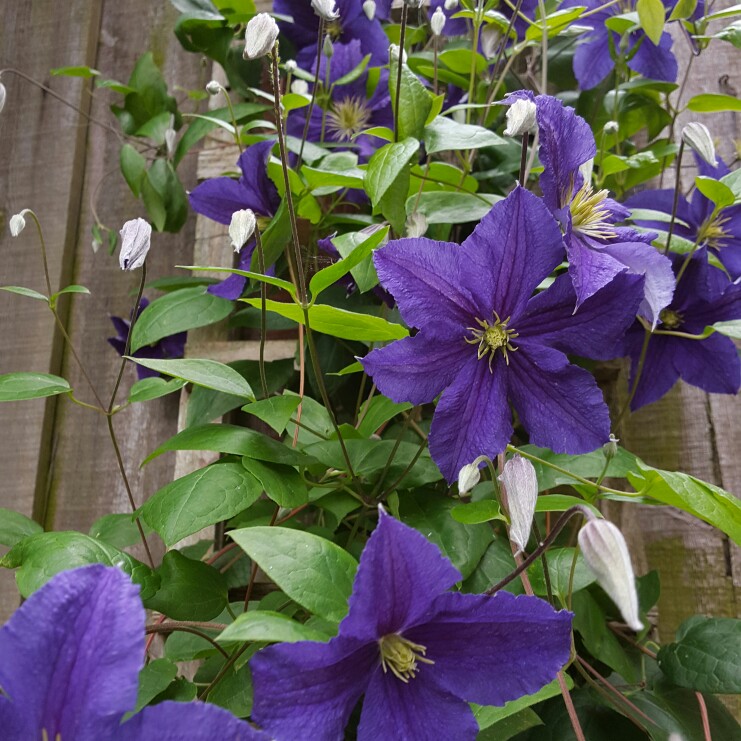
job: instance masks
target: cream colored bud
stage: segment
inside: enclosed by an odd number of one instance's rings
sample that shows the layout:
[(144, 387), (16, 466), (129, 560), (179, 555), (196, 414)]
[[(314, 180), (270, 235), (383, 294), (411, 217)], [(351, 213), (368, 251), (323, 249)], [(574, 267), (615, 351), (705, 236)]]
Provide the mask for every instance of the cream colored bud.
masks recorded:
[(593, 517), (579, 531), (578, 542), (586, 563), (597, 578), (598, 582), (618, 608), (626, 623), (635, 631), (642, 631), (643, 625), (639, 619), (638, 602), (633, 569), (626, 542), (620, 530), (609, 521)]
[(493, 59), (497, 55), (501, 42), (502, 35), (494, 26), (485, 26), (481, 32), (481, 46), (483, 54), (487, 60)]
[(122, 270), (129, 271), (137, 269), (143, 265), (151, 245), (151, 238), (152, 226), (142, 218), (126, 221), (120, 231), (121, 239), (121, 248), (119, 258), (119, 263)]
[(311, 0), (312, 7), (317, 15), (326, 22), (330, 23), (338, 19), (340, 14), (336, 6), (335, 0)]
[(375, 17), (376, 9), (376, 2), (373, 0), (364, 0), (362, 7), (364, 12), (369, 21), (373, 21)]
[(289, 60), (284, 63), (284, 68), (287, 73), (291, 73), (295, 72), (298, 67), (296, 60)]
[(430, 24), (432, 32), (435, 36), (440, 36), (442, 33), (447, 19), (442, 9), (438, 6), (434, 12), (430, 20)]
[(616, 134), (619, 130), (619, 122), (612, 120), (605, 122), (603, 129), (604, 133), (609, 135)]
[(619, 444), (619, 439), (615, 437), (615, 435), (611, 433), (608, 441), (603, 447), (603, 452), (607, 461), (611, 461), (615, 456), (619, 449), (618, 442)]
[(538, 484), (535, 468), (529, 461), (519, 456), (515, 456), (505, 463), (503, 470), (498, 478), (505, 488), (510, 519), (510, 530), (509, 535), (511, 542), (517, 546), (517, 553), (524, 551), (530, 536), (538, 493)]
[(168, 128), (165, 132), (164, 136), (168, 157), (171, 157), (174, 152), (177, 133), (173, 128)]
[(309, 88), (308, 83), (304, 80), (298, 79), (291, 82), (291, 92), (300, 95), (309, 95)]
[(686, 125), (682, 130), (681, 134), (684, 142), (694, 150), (705, 162), (714, 167), (718, 165), (714, 144), (710, 132), (706, 126), (698, 122), (693, 122)]
[[(400, 48), (397, 44), (390, 44), (389, 51), (390, 61), (398, 61)], [(407, 63), (408, 56), (405, 50), (402, 55), (402, 63), (405, 64)]]
[(406, 237), (413, 238), (421, 237), (426, 233), (428, 226), (428, 221), (424, 214), (418, 211), (416, 211), (408, 216), (406, 223)]
[(205, 87), (205, 88), (209, 95), (214, 96), (218, 95), (221, 91), (222, 88), (219, 82), (215, 80), (211, 80)]
[(238, 253), (254, 233), (256, 226), (256, 218), (254, 212), (250, 209), (238, 210), (232, 214), (231, 220), (228, 231), (234, 251)]
[(12, 216), (9, 222), (9, 229), (12, 237), (17, 237), (22, 232), (26, 225), (25, 214), (29, 212), (29, 209), (24, 209), (20, 212)]
[(246, 59), (256, 59), (265, 56), (270, 53), (276, 41), (279, 34), (279, 29), (274, 19), (268, 13), (259, 13), (248, 22), (245, 32), (245, 45), (243, 56)]
[(7, 93), (5, 86), (0, 82), (0, 112), (2, 112), (6, 101)]
[(329, 34), (327, 34), (324, 39), (322, 50), (323, 55), (328, 59), (332, 58), (334, 51), (333, 45)]
[(444, 5), (445, 10), (451, 11), (457, 9), (459, 5), (459, 0), (445, 0)]
[(522, 136), (532, 130), (536, 124), (536, 106), (533, 101), (525, 99), (517, 99), (514, 103), (510, 105), (506, 113), (507, 126), (504, 131), (504, 135), (513, 137)]
[(475, 487), (480, 482), (480, 464), (488, 460), (488, 457), (483, 455), (478, 457), (471, 463), (463, 466), (460, 471), (458, 477), (458, 489), (460, 495), (465, 495)]
[(408, 7), (413, 8), (415, 9), (420, 7), (422, 3), (422, 0), (403, 0), (403, 3), (407, 5)]

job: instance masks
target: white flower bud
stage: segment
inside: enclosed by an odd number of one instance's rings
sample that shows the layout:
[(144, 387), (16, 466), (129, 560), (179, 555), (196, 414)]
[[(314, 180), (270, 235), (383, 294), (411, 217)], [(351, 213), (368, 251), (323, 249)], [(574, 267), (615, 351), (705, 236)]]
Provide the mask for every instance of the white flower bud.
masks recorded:
[(482, 51), (486, 59), (491, 60), (497, 55), (501, 42), (502, 35), (494, 26), (487, 26), (482, 29), (480, 38)]
[(459, 5), (459, 0), (445, 0), (444, 5), (445, 10), (451, 11), (457, 9)]
[(291, 92), (300, 95), (309, 95), (309, 88), (308, 83), (304, 80), (298, 79), (291, 82)]
[(177, 132), (172, 128), (168, 128), (165, 132), (164, 136), (168, 157), (171, 157), (174, 151), (175, 147), (175, 143)]
[(298, 67), (296, 60), (289, 60), (284, 63), (284, 68), (287, 73), (291, 73), (295, 72)]
[(480, 479), (480, 473), (479, 466), (488, 459), (487, 456), (479, 456), (471, 463), (463, 466), (460, 471), (458, 477), (458, 489), (460, 495), (465, 495), (479, 483)]
[(29, 212), (29, 209), (24, 209), (19, 213), (14, 215), (10, 218), (9, 225), (11, 236), (16, 237), (22, 232), (26, 225), (25, 214)]
[(447, 19), (441, 8), (438, 6), (434, 12), (430, 20), (430, 24), (432, 32), (436, 37), (441, 35)]
[(583, 163), (579, 167), (579, 172), (582, 176), (585, 183), (591, 183), (593, 171), (594, 158), (590, 158), (590, 159)]
[(209, 95), (214, 96), (218, 95), (221, 91), (221, 86), (219, 82), (215, 80), (211, 80), (205, 87), (205, 88)]
[(119, 263), (122, 270), (129, 271), (137, 269), (143, 265), (151, 245), (151, 238), (152, 226), (142, 218), (126, 221), (120, 231), (121, 239), (121, 248), (119, 258)]
[(311, 0), (311, 4), (316, 14), (326, 22), (330, 23), (338, 19), (340, 14), (339, 13), (336, 6), (335, 0)]
[(329, 34), (327, 34), (324, 39), (322, 51), (323, 55), (328, 59), (332, 58), (334, 51), (333, 45)]
[(536, 125), (536, 106), (533, 101), (525, 99), (517, 99), (514, 103), (510, 105), (506, 113), (507, 126), (504, 131), (504, 135), (513, 137), (522, 136), (529, 132)]
[(248, 22), (245, 32), (245, 45), (243, 56), (246, 59), (256, 59), (265, 56), (270, 53), (276, 41), (279, 34), (279, 29), (274, 19), (268, 13), (259, 13)]
[(0, 112), (2, 112), (6, 101), (7, 92), (5, 86), (0, 82)]
[(373, 21), (375, 17), (376, 9), (376, 4), (374, 0), (364, 0), (362, 7), (364, 12), (369, 21)]
[(718, 165), (716, 156), (715, 147), (710, 132), (706, 126), (698, 122), (693, 122), (686, 125), (682, 130), (681, 135), (684, 142), (694, 150), (705, 162), (714, 167)]
[(603, 446), (603, 452), (605, 457), (608, 462), (612, 460), (618, 452), (619, 446), (618, 447), (619, 440), (614, 434), (610, 433), (609, 439), (607, 443)]
[[(400, 47), (395, 44), (390, 44), (389, 51), (390, 61), (398, 61), (399, 57)], [(402, 63), (405, 64), (407, 63), (408, 56), (405, 50), (402, 55)]]
[(609, 120), (604, 124), (603, 129), (604, 133), (609, 135), (616, 134), (619, 130), (619, 123), (613, 120)]
[(505, 463), (503, 470), (498, 479), (505, 486), (510, 519), (510, 539), (517, 547), (517, 553), (524, 551), (530, 535), (538, 493), (538, 484), (535, 468), (529, 461), (519, 456), (515, 456)]
[(255, 213), (250, 209), (245, 209), (234, 212), (232, 216), (228, 231), (235, 252), (239, 252), (255, 231), (256, 223)]
[(428, 221), (424, 214), (418, 211), (416, 211), (408, 216), (406, 223), (406, 237), (413, 238), (421, 237), (426, 233), (428, 226)]
[(422, 0), (403, 0), (404, 4), (405, 4), (411, 8), (415, 9), (420, 7), (422, 3)]
[(578, 542), (587, 565), (595, 575), (599, 584), (610, 597), (618, 608), (626, 623), (636, 632), (644, 628), (639, 618), (637, 595), (633, 570), (626, 542), (620, 530), (609, 521), (595, 517), (587, 522), (579, 531)]

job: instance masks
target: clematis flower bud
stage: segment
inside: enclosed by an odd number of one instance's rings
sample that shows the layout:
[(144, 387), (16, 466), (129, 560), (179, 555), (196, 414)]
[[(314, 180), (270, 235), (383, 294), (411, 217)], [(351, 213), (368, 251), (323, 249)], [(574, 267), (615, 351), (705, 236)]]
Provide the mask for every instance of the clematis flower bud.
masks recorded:
[(317, 15), (326, 22), (330, 23), (338, 19), (340, 14), (339, 13), (336, 6), (335, 0), (311, 0), (311, 5)]
[[(390, 44), (389, 49), (389, 55), (390, 61), (399, 60), (400, 47), (395, 44)], [(402, 56), (402, 64), (406, 64), (408, 59), (407, 51), (403, 51)]]
[(279, 34), (279, 29), (274, 19), (268, 13), (259, 13), (248, 22), (245, 32), (245, 45), (243, 56), (246, 59), (256, 59), (265, 56), (270, 53), (276, 41)]
[(618, 447), (619, 439), (614, 436), (611, 432), (607, 443), (603, 447), (603, 452), (605, 457), (608, 462), (614, 458), (618, 451)]
[(447, 19), (441, 8), (438, 5), (430, 20), (430, 24), (432, 32), (436, 37), (441, 35)]
[(500, 32), (492, 26), (485, 26), (481, 32), (481, 49), (486, 59), (494, 59), (498, 51), (502, 37)]
[(304, 80), (298, 79), (291, 82), (291, 92), (300, 95), (308, 95), (309, 91), (308, 83)]
[(612, 120), (605, 122), (603, 128), (604, 134), (616, 134), (619, 130), (619, 122)]
[(507, 494), (507, 501), (510, 518), (510, 539), (517, 547), (517, 553), (524, 551), (530, 535), (538, 493), (538, 485), (534, 465), (520, 456), (515, 456), (505, 463), (503, 470), (498, 479), (505, 487)]
[(375, 17), (376, 9), (376, 2), (373, 0), (364, 0), (362, 7), (364, 12), (369, 21), (373, 21)]
[(177, 135), (177, 131), (171, 127), (166, 130), (164, 135), (167, 153), (170, 158), (174, 152), (175, 146), (175, 142)]
[(333, 45), (329, 34), (327, 34), (324, 39), (322, 51), (323, 55), (328, 59), (332, 58), (334, 51)]
[(205, 87), (205, 88), (209, 95), (214, 96), (218, 95), (221, 91), (221, 86), (219, 82), (215, 80), (211, 80)]
[(233, 212), (228, 231), (235, 252), (239, 253), (242, 248), (253, 234), (256, 226), (256, 218), (254, 212), (250, 209), (244, 209)]
[(478, 456), (472, 463), (462, 466), (458, 476), (458, 489), (460, 495), (465, 495), (475, 487), (480, 482), (480, 464), (487, 460), (487, 456)]
[(598, 582), (618, 608), (626, 623), (635, 631), (640, 631), (643, 627), (638, 615), (638, 602), (632, 565), (626, 542), (620, 530), (612, 523), (606, 520), (593, 517), (579, 531), (578, 542), (587, 564), (596, 577)]
[(2, 112), (6, 101), (7, 92), (5, 86), (0, 82), (0, 112)]
[(715, 168), (718, 164), (714, 144), (710, 132), (706, 126), (698, 122), (693, 122), (688, 124), (682, 129), (681, 136), (685, 143), (689, 146), (706, 162)]
[(295, 72), (298, 67), (296, 60), (289, 60), (284, 63), (284, 68), (287, 73), (291, 73)]
[(422, 0), (403, 0), (404, 4), (405, 4), (411, 8), (415, 9), (420, 7), (422, 3)]
[(446, 10), (450, 11), (458, 8), (459, 4), (459, 0), (445, 0), (444, 6), (445, 10)]
[(26, 225), (26, 222), (24, 216), (30, 210), (24, 209), (20, 212), (12, 216), (9, 222), (9, 229), (12, 237), (17, 237), (22, 232)]
[(428, 222), (424, 214), (415, 210), (407, 219), (406, 224), (406, 237), (413, 238), (417, 238), (422, 236), (426, 233), (428, 226)]
[(529, 132), (536, 125), (536, 107), (535, 103), (529, 100), (519, 99), (509, 106), (506, 114), (507, 126), (504, 131), (504, 135), (513, 137), (522, 136)]
[(122, 270), (129, 271), (137, 269), (143, 265), (151, 245), (151, 235), (152, 229), (150, 224), (142, 218), (126, 221), (120, 231), (121, 239), (121, 249), (119, 257), (119, 263)]

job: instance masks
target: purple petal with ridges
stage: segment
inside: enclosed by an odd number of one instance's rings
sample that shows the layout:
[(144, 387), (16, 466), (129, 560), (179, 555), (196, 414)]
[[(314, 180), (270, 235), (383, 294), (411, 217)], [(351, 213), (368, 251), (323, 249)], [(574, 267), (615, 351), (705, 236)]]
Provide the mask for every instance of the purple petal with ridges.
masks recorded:
[[(681, 353), (681, 340), (673, 337), (654, 335), (649, 341), (643, 368), (635, 394), (629, 407), (634, 411), (661, 398), (671, 389), (679, 378), (679, 373), (675, 367), (673, 360), (676, 355)], [(633, 388), (639, 363), (640, 354), (645, 335), (644, 331), (639, 325), (626, 335), (626, 347), (631, 359), (631, 370), (629, 382), (629, 388)]]
[(373, 667), (381, 663), (378, 644), (337, 637), (326, 643), (302, 642), (269, 646), (258, 653), (250, 661), (254, 691), (253, 720), (278, 741), (294, 741), (302, 738), (323, 741), (341, 740), (351, 712), (368, 685)]
[(244, 150), (238, 161), (242, 174), (239, 181), (244, 189), (245, 197), (245, 205), (241, 208), (250, 208), (259, 216), (273, 216), (280, 204), (280, 197), (275, 185), (267, 174), (267, 167), (275, 142), (271, 140), (265, 140), (251, 145)]
[(26, 738), (40, 739), (44, 728), (50, 740), (58, 737), (80, 741), (96, 741), (113, 736), (123, 714), (136, 704), (138, 675), (143, 662), (145, 614), (138, 596), (139, 588), (132, 584), (128, 576), (116, 568), (93, 565), (58, 574), (32, 595), (14, 614), (0, 631), (0, 684), (29, 731)]
[(251, 208), (245, 189), (239, 181), (229, 177), (219, 177), (206, 180), (197, 186), (188, 196), (191, 208), (196, 212), (222, 224), (229, 225), (234, 212), (247, 208)]
[(676, 351), (673, 359), (674, 365), (685, 382), (698, 387), (709, 393), (736, 394), (741, 386), (741, 362), (734, 342), (730, 338), (715, 334), (701, 341), (677, 339), (677, 343), (682, 343), (682, 352)]
[(608, 32), (602, 31), (591, 35), (589, 40), (579, 45), (574, 53), (573, 64), (574, 74), (581, 90), (589, 90), (595, 87), (605, 79), (614, 69), (614, 62), (610, 52)]
[[(629, 68), (649, 79), (670, 82), (675, 82), (677, 78), (678, 68), (677, 60), (671, 50), (672, 44), (672, 39), (669, 33), (663, 32), (658, 47), (644, 34), (635, 33), (631, 34), (631, 38), (636, 40), (639, 45), (638, 51), (627, 62)], [(630, 50), (634, 48), (635, 44), (631, 43)]]
[(532, 444), (548, 448), (557, 453), (576, 454), (590, 452), (607, 442), (610, 430), (609, 414), (601, 392), (593, 377), (588, 371), (570, 364), (565, 355), (558, 351), (535, 343), (531, 345), (523, 342), (516, 353), (510, 353), (510, 397)]
[[(642, 191), (632, 196), (625, 201), (625, 206), (631, 209), (644, 209), (671, 214), (673, 209), (674, 191), (669, 189), (649, 190)], [(677, 203), (675, 224), (673, 233), (688, 238), (693, 238), (699, 224), (696, 220), (691, 206), (684, 197), (680, 196)], [(633, 219), (634, 222), (644, 227), (668, 231), (670, 221), (655, 221), (648, 219)]]
[(349, 604), (349, 613), (339, 626), (339, 635), (374, 642), (386, 635), (401, 632), (421, 621), (427, 616), (436, 597), (447, 590), (461, 579), (461, 573), (442, 555), (439, 548), (414, 529), (388, 515), (381, 513), (378, 525), (371, 535), (363, 551)]
[(461, 468), (483, 454), (492, 458), (504, 451), (512, 433), (512, 417), (507, 401), (507, 384), (510, 371), (500, 351), (495, 354), (490, 372), (488, 358), (477, 359), (475, 346), (470, 347), (471, 358), (462, 367), (453, 384), (446, 389), (438, 403), (429, 434), (430, 454), (449, 484), (455, 481)]
[(569, 262), (568, 272), (573, 284), (576, 299), (575, 310), (584, 302), (607, 285), (619, 274), (625, 271), (627, 267), (603, 250), (599, 244), (596, 248), (591, 246), (587, 238), (577, 233), (572, 233), (566, 243)]
[(436, 613), (429, 623), (418, 626), (404, 635), (412, 641), (426, 647), (426, 657), (436, 662), (433, 666), (422, 666), (419, 676), (434, 671), (437, 682), (453, 694), (470, 702), (498, 706), (527, 694), (532, 694), (551, 681), (568, 660), (571, 646), (571, 612), (554, 610), (544, 599), (522, 595), (517, 597), (507, 592), (499, 592), (493, 596), (450, 593), (439, 596), (435, 604)]
[(358, 741), (432, 741), (438, 739), (454, 739), (458, 741), (474, 741), (478, 732), (478, 725), (468, 704), (440, 687), (433, 666), (422, 665), (420, 673), (406, 684), (390, 673), (384, 674), (380, 668), (374, 674), (364, 700), (358, 732)]

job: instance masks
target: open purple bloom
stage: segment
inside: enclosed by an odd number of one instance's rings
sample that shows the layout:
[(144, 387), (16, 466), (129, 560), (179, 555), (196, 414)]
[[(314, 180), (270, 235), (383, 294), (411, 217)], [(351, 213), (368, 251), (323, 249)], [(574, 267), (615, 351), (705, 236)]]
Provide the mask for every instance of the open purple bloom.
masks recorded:
[(525, 98), (535, 101), (540, 139), (539, 155), (544, 168), (540, 182), (546, 204), (562, 226), (569, 263), (569, 272), (574, 285), (577, 307), (611, 282), (615, 276), (626, 271), (645, 276), (644, 299), (639, 311), (653, 324), (657, 321), (659, 313), (671, 300), (674, 282), (669, 260), (649, 244), (656, 235), (639, 233), (632, 229), (615, 225), (629, 217), (629, 211), (610, 197), (605, 189), (596, 193), (578, 170), (596, 155), (595, 137), (586, 121), (555, 98), (543, 95), (535, 96), (528, 92), (518, 92), (506, 97), (508, 101)]
[[(670, 390), (679, 378), (710, 393), (736, 394), (741, 384), (741, 363), (734, 341), (716, 332), (702, 341), (683, 337), (654, 333), (649, 340), (642, 372), (631, 406), (634, 410), (659, 399)], [(704, 247), (692, 257), (678, 282), (672, 303), (662, 311), (659, 332), (668, 330), (688, 334), (702, 334), (705, 328), (717, 322), (741, 319), (741, 285), (732, 283), (722, 271), (708, 264), (706, 251)], [(631, 388), (637, 371), (646, 332), (638, 322), (626, 334), (625, 343), (626, 353), (631, 359)], [(672, 255), (673, 270), (678, 274), (686, 260), (686, 255)]]
[(136, 587), (123, 572), (115, 568), (93, 565), (58, 574), (26, 601), (0, 631), (0, 726), (6, 741), (26, 741), (30, 739), (73, 739), (77, 741), (186, 741), (205, 741), (216, 738), (238, 741), (254, 741), (268, 737), (220, 708), (202, 703), (165, 702), (146, 708), (122, 724), (123, 715), (134, 708), (137, 699), (138, 675), (143, 663), (145, 615)]
[(397, 402), (426, 403), (443, 392), (434, 415), (429, 438), (431, 455), (449, 483), (456, 479), (461, 468), (481, 455), (494, 457), (505, 449), (513, 430), (510, 401), (533, 443), (563, 453), (582, 453), (596, 449), (609, 438), (610, 421), (607, 408), (592, 375), (568, 362), (565, 352), (601, 359), (615, 356), (615, 346), (633, 320), (643, 293), (641, 276), (621, 274), (574, 313), (575, 297), (569, 276), (560, 276), (549, 288), (532, 298), (533, 291), (561, 261), (563, 246), (560, 230), (541, 200), (519, 186), (505, 200), (497, 202), (462, 245), (417, 238), (395, 240), (373, 253), (381, 284), (391, 292), (407, 325), (419, 328), (419, 333), (370, 352), (361, 362), (382, 393)]
[[(714, 214), (714, 204), (696, 188), (690, 200), (680, 195), (677, 202), (676, 218), (673, 233), (701, 246), (705, 246), (716, 254), (734, 280), (741, 276), (741, 205), (733, 205), (722, 209)], [(646, 209), (672, 215), (674, 196), (674, 189), (645, 190), (626, 200), (625, 207), (632, 209)], [(699, 171), (701, 175), (718, 179), (722, 178), (731, 171), (719, 157), (717, 166), (713, 167), (700, 158), (696, 156)], [(662, 221), (639, 217), (632, 219), (643, 227), (668, 231), (669, 219)]]
[[(183, 357), (188, 332), (181, 332), (166, 337), (148, 346), (143, 347), (132, 353), (133, 357), (156, 359), (175, 359)], [(110, 316), (111, 321), (117, 333), (116, 337), (108, 338), (108, 342), (120, 355), (124, 356), (131, 323), (127, 320), (116, 316)], [(136, 364), (137, 375), (139, 379), (161, 376), (157, 372), (140, 365)], [(146, 298), (142, 297), (137, 316), (148, 306), (149, 302)]]
[(255, 698), (252, 717), (279, 741), (301, 739), (340, 740), (349, 717), (360, 696), (365, 694), (357, 737), (361, 741), (380, 739), (475, 739), (478, 727), (467, 701), (496, 706), (539, 689), (553, 679), (569, 657), (571, 612), (556, 611), (542, 599), (500, 592), (492, 597), (447, 591), (462, 577), (436, 547), (415, 530), (381, 512), (379, 523), (362, 553), (346, 618), (340, 623), (338, 636), (327, 643), (303, 642), (270, 646), (256, 655), (251, 662)]
[[(618, 52), (626, 57), (628, 67), (646, 78), (674, 83), (677, 77), (678, 67), (677, 61), (672, 52), (672, 39), (669, 33), (663, 32), (658, 45), (654, 44), (643, 31), (634, 31), (627, 35), (627, 46), (624, 50), (620, 49), (621, 36), (608, 28), (605, 23), (612, 17), (635, 9), (635, 4), (630, 1), (601, 9), (591, 15), (579, 19), (578, 24), (592, 28), (585, 35), (583, 42), (577, 48), (573, 60), (574, 73), (581, 88), (587, 90), (595, 87), (611, 73), (615, 66), (615, 57)], [(566, 0), (560, 5), (563, 9), (578, 6), (586, 7), (591, 12), (605, 4), (600, 0)], [(664, 5), (668, 8), (672, 4), (664, 0)]]
[[(222, 224), (229, 225), (234, 212), (245, 209), (251, 209), (258, 216), (271, 217), (275, 214), (280, 204), (280, 198), (275, 186), (267, 174), (267, 164), (275, 142), (269, 140), (252, 144), (243, 152), (238, 161), (242, 174), (239, 179), (228, 177), (211, 178), (198, 185), (189, 195), (189, 202), (194, 211)], [(208, 292), (226, 299), (235, 300), (240, 297), (247, 280), (244, 276), (233, 274), (220, 283), (209, 287)], [(255, 242), (252, 238), (240, 251), (238, 269), (248, 270), (255, 247)]]

